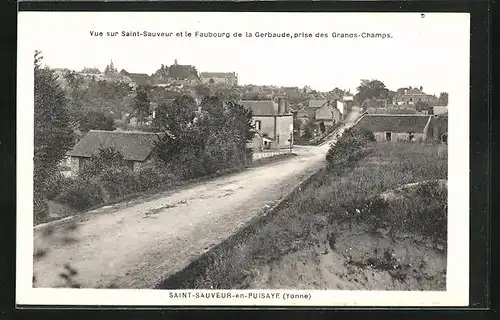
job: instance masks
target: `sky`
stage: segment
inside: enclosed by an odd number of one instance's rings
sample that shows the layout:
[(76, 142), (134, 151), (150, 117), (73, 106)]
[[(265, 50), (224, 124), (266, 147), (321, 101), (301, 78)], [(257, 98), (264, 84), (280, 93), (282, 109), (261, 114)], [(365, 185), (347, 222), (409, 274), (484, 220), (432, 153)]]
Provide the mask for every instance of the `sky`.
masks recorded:
[[(97, 67), (102, 71), (112, 59), (116, 68), (138, 73), (154, 73), (162, 64), (171, 65), (176, 58), (179, 64), (188, 64), (196, 66), (199, 72), (237, 72), (240, 84), (291, 86), (301, 87), (308, 85), (317, 90), (324, 91), (337, 87), (354, 92), (362, 79), (377, 79), (383, 81), (388, 88), (395, 90), (401, 87), (422, 86), (427, 93), (436, 94), (450, 91), (454, 72), (459, 68), (469, 68), (456, 57), (459, 50), (469, 50), (469, 14), (426, 13), (424, 17), (419, 13), (185, 13), (162, 12), (153, 13), (39, 12), (20, 12), (19, 17), (20, 41), (24, 41), (24, 47), (43, 52), (44, 62), (51, 67), (81, 70), (84, 66)], [(173, 32), (171, 37), (121, 37), (121, 31)], [(293, 38), (271, 38), (255, 37), (256, 32), (289, 32)], [(206, 38), (194, 37), (196, 32), (230, 32), (230, 38)], [(362, 32), (391, 34), (386, 39), (362, 38)], [(333, 37), (333, 33), (339, 34), (358, 33), (358, 38)], [(252, 38), (232, 36), (236, 32), (253, 34)], [(294, 37), (296, 33), (312, 33), (312, 38)], [(103, 32), (105, 36), (91, 36), (90, 31)], [(119, 36), (108, 37), (106, 32), (118, 32)], [(316, 38), (317, 33), (327, 34), (328, 38)], [(182, 37), (175, 36), (179, 32), (183, 33)], [(186, 32), (191, 33), (191, 37), (186, 37)]]

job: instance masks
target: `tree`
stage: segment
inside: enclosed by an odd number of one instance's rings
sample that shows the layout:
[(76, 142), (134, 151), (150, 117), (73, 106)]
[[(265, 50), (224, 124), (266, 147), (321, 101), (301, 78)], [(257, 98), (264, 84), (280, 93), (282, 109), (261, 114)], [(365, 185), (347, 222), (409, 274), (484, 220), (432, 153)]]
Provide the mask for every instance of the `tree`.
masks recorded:
[(315, 132), (317, 129), (317, 124), (313, 121), (308, 121), (305, 126), (304, 129), (304, 133), (303, 137), (309, 139), (313, 137), (314, 137)]
[(34, 57), (34, 165), (34, 187), (35, 205), (41, 205), (43, 206), (35, 209), (36, 214), (39, 208), (42, 212), (44, 209), (43, 205), (46, 190), (47, 182), (52, 175), (57, 171), (57, 166), (71, 148), (74, 140), (74, 135), (70, 125), (70, 119), (67, 111), (65, 105), (67, 101), (64, 93), (57, 82), (54, 73), (47, 67), (41, 67), (41, 61), (43, 58), (40, 51), (36, 51)]
[(98, 111), (89, 111), (91, 112), (86, 112), (81, 115), (79, 120), (80, 128), (81, 132), (87, 132), (91, 130), (101, 130), (112, 131), (116, 129), (114, 126), (114, 119), (110, 116)]
[(360, 86), (358, 86), (356, 96), (355, 94), (354, 99), (358, 105), (362, 105), (365, 100), (374, 98), (375, 99), (385, 99), (389, 98), (389, 89), (387, 89), (382, 81), (376, 80), (365, 80), (361, 80)]
[(111, 60), (110, 64), (106, 66), (104, 73), (107, 76), (115, 75), (118, 71), (117, 70), (114, 66), (114, 64), (112, 60)]
[(144, 90), (139, 90), (133, 100), (133, 110), (138, 119), (138, 121), (141, 125), (144, 124), (145, 118), (146, 118), (151, 115), (150, 106), (150, 101), (148, 97), (147, 92)]
[(164, 102), (160, 104), (156, 110), (155, 118), (152, 125), (156, 131), (165, 132), (174, 139), (182, 139), (184, 134), (188, 127), (193, 125), (197, 109), (196, 101), (192, 97), (184, 95), (176, 98), (173, 102), (168, 104)]
[(155, 153), (165, 166), (184, 178), (190, 178), (213, 173), (246, 163), (251, 157), (251, 151), (246, 147), (246, 143), (255, 136), (252, 130), (252, 112), (243, 106), (231, 101), (225, 102), (216, 97), (207, 97), (202, 100), (199, 109), (191, 97), (185, 96), (176, 99), (171, 105), (162, 105), (159, 110), (159, 115), (154, 122), (155, 127), (164, 132), (155, 149)]
[(448, 93), (446, 92), (441, 92), (439, 98), (438, 97), (438, 102), (440, 106), (447, 106), (448, 104)]
[(88, 165), (86, 165), (83, 174), (89, 177), (95, 177), (99, 175), (104, 169), (114, 167), (121, 168), (125, 168), (128, 164), (119, 151), (111, 147), (106, 148), (100, 148), (98, 154), (92, 156), (89, 160)]
[(200, 84), (195, 87), (195, 92), (197, 96), (202, 97), (210, 96), (211, 95), (211, 91), (210, 88), (203, 84)]
[(427, 111), (428, 114), (433, 114), (433, 109), (428, 103), (420, 101), (418, 101), (415, 105), (415, 109), (420, 112), (423, 111)]

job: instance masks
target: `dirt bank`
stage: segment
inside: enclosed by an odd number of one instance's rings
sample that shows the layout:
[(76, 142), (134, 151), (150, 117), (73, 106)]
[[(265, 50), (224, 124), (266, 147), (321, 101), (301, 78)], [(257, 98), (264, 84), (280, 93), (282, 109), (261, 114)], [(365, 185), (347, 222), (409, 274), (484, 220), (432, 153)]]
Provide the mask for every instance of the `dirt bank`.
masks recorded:
[(178, 277), (177, 281), (166, 282), (164, 288), (203, 288), (236, 289), (240, 288), (275, 289), (446, 290), (447, 191), (446, 184), (447, 153), (440, 146), (397, 144), (374, 144), (374, 151), (355, 168), (336, 176), (324, 169), (316, 174), (263, 222), (235, 238), (233, 242), (210, 252), (204, 261)]

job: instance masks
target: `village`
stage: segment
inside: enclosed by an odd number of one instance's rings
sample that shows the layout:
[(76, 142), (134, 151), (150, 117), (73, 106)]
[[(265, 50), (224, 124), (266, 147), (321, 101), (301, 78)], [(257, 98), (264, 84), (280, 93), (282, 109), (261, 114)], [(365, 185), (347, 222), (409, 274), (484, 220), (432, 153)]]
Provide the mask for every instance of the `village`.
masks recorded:
[[(187, 95), (193, 97), (198, 105), (203, 97), (210, 94), (223, 96), (236, 99), (246, 108), (251, 110), (255, 136), (249, 144), (253, 150), (254, 158), (261, 158), (273, 155), (279, 155), (292, 150), (294, 145), (319, 143), (343, 122), (354, 106), (359, 107), (360, 111), (365, 114), (359, 125), (364, 126), (375, 133), (377, 140), (410, 141), (447, 141), (447, 95), (438, 96), (424, 93), (422, 86), (402, 88), (385, 97), (372, 96), (360, 101), (351, 92), (336, 88), (329, 92), (319, 92), (307, 87), (302, 88), (250, 85), (238, 85), (238, 76), (236, 72), (202, 72), (198, 73), (195, 66), (178, 64), (177, 60), (169, 67), (162, 65), (153, 75), (130, 73), (125, 70), (117, 71), (112, 62), (103, 73), (96, 68), (85, 68), (78, 72), (62, 69), (54, 69), (63, 86), (70, 87), (72, 82), (80, 81), (80, 89), (85, 87), (85, 81), (105, 82), (119, 86), (124, 84), (130, 88), (127, 95), (132, 96), (141, 91), (146, 93), (149, 106), (145, 119), (141, 122), (131, 106), (117, 106), (99, 110), (103, 116), (112, 119), (112, 130), (103, 130), (107, 126), (97, 127), (84, 131), (79, 126), (80, 119), (74, 119), (73, 126), (76, 136), (75, 145), (62, 163), (61, 172), (67, 176), (75, 176), (87, 157), (88, 159), (102, 147), (114, 146), (129, 153), (123, 155), (133, 169), (137, 171), (141, 164), (146, 161), (154, 146), (151, 133), (153, 130), (151, 126), (156, 115), (156, 110), (161, 103), (172, 103), (177, 96)], [(141, 152), (146, 156), (135, 157), (136, 151), (126, 145), (141, 147), (149, 150)]]
[[(162, 64), (154, 74), (133, 73), (117, 69), (111, 61), (104, 71), (86, 67), (79, 71), (42, 67), (35, 54), (35, 78), (34, 285), (39, 287), (108, 288), (252, 288), (294, 286), (311, 288), (364, 289), (386, 288), (412, 290), (427, 288), (442, 290), (446, 271), (446, 201), (448, 122), (448, 94), (442, 91), (439, 95), (426, 93), (423, 86), (388, 89), (381, 80), (361, 80), (356, 92), (337, 88), (323, 93), (312, 88), (240, 84), (237, 71), (199, 72), (194, 65)], [(432, 250), (392, 239), (408, 232), (433, 243)], [(192, 278), (194, 258), (205, 259), (207, 267)], [(310, 273), (314, 280), (304, 281), (308, 271), (300, 271), (302, 260), (304, 266), (313, 265), (322, 274)], [(47, 150), (45, 137), (54, 138), (51, 154)], [(369, 228), (354, 237), (355, 228)], [(423, 259), (427, 256), (435, 257), (433, 264)], [(375, 209), (379, 217), (368, 217)]]

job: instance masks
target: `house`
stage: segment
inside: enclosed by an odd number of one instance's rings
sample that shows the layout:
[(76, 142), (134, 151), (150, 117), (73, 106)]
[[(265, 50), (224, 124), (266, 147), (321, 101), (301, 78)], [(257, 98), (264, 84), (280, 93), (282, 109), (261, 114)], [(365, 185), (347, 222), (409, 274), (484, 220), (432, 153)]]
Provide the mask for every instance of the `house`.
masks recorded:
[(201, 73), (200, 74), (200, 78), (203, 84), (220, 84), (232, 86), (237, 86), (238, 82), (238, 77), (236, 73), (234, 72), (227, 73), (225, 72), (203, 72)]
[(112, 148), (121, 154), (127, 162), (128, 165), (132, 170), (137, 171), (151, 160), (151, 155), (156, 144), (162, 134), (141, 132), (125, 131), (113, 131), (91, 130), (74, 146), (72, 150), (66, 154), (70, 157), (71, 169), (72, 175), (77, 175), (80, 170), (84, 169), (86, 165), (92, 156), (98, 155), (101, 148)]
[(137, 73), (130, 73), (125, 70), (120, 70), (120, 74), (125, 76), (129, 78), (136, 86), (147, 86), (152, 85), (152, 81), (151, 77), (147, 74)]
[(413, 105), (419, 102), (423, 102), (428, 104), (431, 106), (438, 104), (438, 98), (434, 95), (430, 95), (425, 93), (422, 86), (419, 88), (414, 88), (410, 87), (404, 91), (404, 94), (396, 96), (394, 99), (398, 105)]
[[(338, 100), (334, 101), (322, 100), (310, 100), (308, 107), (308, 113), (309, 121), (313, 121), (317, 123), (323, 122), (326, 126), (331, 126), (338, 122), (342, 121), (343, 117), (343, 113), (339, 110), (337, 102)], [(343, 104), (341, 102), (340, 106), (343, 108)]]
[(355, 126), (364, 128), (374, 133), (375, 139), (378, 141), (413, 141), (428, 142), (432, 140), (432, 130), (430, 124), (433, 116), (425, 115), (406, 115), (388, 114), (380, 115), (364, 114), (357, 122)]
[(268, 100), (244, 100), (240, 103), (245, 107), (251, 110), (253, 114), (252, 118), (255, 129), (264, 139), (264, 147), (279, 148), (290, 147), (290, 141), (293, 131), (293, 114), (287, 111), (285, 99), (279, 97), (278, 101)]
[(448, 113), (448, 107), (446, 106), (433, 106), (433, 114), (436, 115), (447, 115)]

